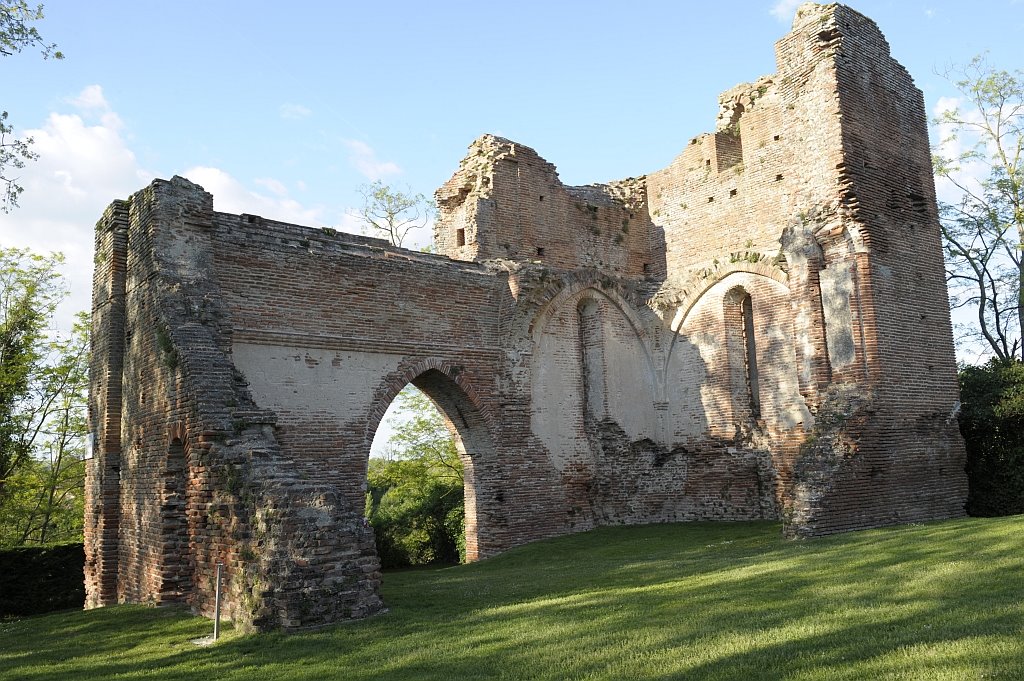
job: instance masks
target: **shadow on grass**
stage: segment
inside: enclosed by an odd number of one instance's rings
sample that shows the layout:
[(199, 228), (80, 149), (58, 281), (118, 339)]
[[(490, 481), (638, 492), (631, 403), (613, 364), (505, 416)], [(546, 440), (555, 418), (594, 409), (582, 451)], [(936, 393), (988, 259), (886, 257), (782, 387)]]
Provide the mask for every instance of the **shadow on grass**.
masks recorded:
[(781, 540), (777, 525), (766, 523), (713, 524), (705, 523), (605, 529), (519, 548), (495, 559), (468, 566), (386, 574), (384, 596), (391, 613), (305, 634), (234, 635), (210, 648), (196, 648), (188, 640), (210, 633), (210, 623), (175, 611), (122, 607), (47, 616), (0, 624), (0, 678), (38, 679), (145, 678), (291, 679), (502, 678), (907, 678), (1024, 677), (1022, 566), (1024, 518), (955, 521), (858, 533), (796, 543)]

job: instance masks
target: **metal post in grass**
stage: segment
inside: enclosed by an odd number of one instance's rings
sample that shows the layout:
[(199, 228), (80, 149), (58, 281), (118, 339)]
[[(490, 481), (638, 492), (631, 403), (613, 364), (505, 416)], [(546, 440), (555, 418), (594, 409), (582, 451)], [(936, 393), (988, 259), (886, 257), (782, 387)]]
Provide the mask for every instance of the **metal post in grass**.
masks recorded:
[(213, 633), (213, 640), (219, 639), (220, 627), (221, 586), (223, 563), (216, 563), (216, 570), (215, 603), (214, 632)]

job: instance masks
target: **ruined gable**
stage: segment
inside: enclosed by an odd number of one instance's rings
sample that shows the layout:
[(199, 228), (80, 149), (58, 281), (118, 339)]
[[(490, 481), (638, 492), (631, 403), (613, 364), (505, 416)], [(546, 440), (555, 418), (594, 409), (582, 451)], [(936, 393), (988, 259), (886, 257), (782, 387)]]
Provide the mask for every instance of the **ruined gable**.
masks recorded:
[(405, 384), (416, 384), (438, 405), (452, 428), (465, 469), (467, 555), (475, 560), (525, 542), (603, 525), (696, 520), (783, 519), (787, 534), (802, 536), (961, 515), (966, 494), (963, 445), (955, 425), (956, 377), (922, 97), (872, 21), (842, 5), (805, 5), (776, 47), (777, 72), (724, 92), (715, 131), (696, 136), (667, 168), (617, 182), (576, 187), (562, 185), (554, 166), (525, 145), (488, 135), (475, 141), (453, 177), (437, 191), (436, 255), (411, 252), (368, 238), (213, 211), (211, 196), (185, 179), (160, 180), (109, 209), (97, 227), (90, 424), (98, 446), (88, 466), (86, 535), (88, 603), (181, 602), (209, 614), (215, 565), (225, 564), (228, 612), (238, 622), (262, 629), (313, 626), (379, 611), (379, 563), (363, 516), (367, 455), (384, 410)]

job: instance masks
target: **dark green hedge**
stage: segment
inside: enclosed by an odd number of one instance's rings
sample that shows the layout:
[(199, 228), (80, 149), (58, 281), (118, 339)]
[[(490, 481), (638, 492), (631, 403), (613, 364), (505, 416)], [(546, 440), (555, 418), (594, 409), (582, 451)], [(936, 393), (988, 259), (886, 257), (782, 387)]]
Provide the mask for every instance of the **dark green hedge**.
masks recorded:
[(24, 547), (0, 550), (0, 617), (32, 615), (66, 609), (83, 608), (85, 599), (84, 586), (84, 549), (81, 543), (38, 547)]
[(967, 512), (975, 516), (1000, 516), (1024, 513), (1024, 363), (993, 361), (983, 367), (966, 367), (960, 373), (962, 407), (959, 419), (967, 450), (967, 470), (969, 485)]

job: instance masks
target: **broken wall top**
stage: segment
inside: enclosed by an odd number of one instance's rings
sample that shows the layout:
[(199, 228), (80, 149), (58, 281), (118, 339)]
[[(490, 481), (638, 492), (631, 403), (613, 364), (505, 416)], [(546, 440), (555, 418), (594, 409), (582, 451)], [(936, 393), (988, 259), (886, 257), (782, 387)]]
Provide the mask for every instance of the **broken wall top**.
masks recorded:
[(474, 141), (455, 175), (437, 192), (439, 215), (434, 229), (437, 252), (462, 260), (504, 259), (563, 268), (593, 267), (616, 275), (681, 281), (716, 260), (776, 258), (780, 252), (780, 235), (797, 215), (825, 211), (843, 221), (849, 207), (840, 180), (849, 142), (844, 136), (839, 70), (860, 68), (864, 77), (876, 81), (878, 72), (903, 74), (899, 82), (882, 82), (881, 87), (897, 93), (908, 88), (918, 94), (905, 70), (889, 57), (889, 46), (873, 21), (843, 5), (804, 4), (797, 11), (791, 32), (776, 43), (777, 73), (732, 88), (722, 93), (715, 132), (697, 135), (667, 168), (621, 182), (574, 187), (561, 184), (555, 167), (529, 147), (488, 134)]

